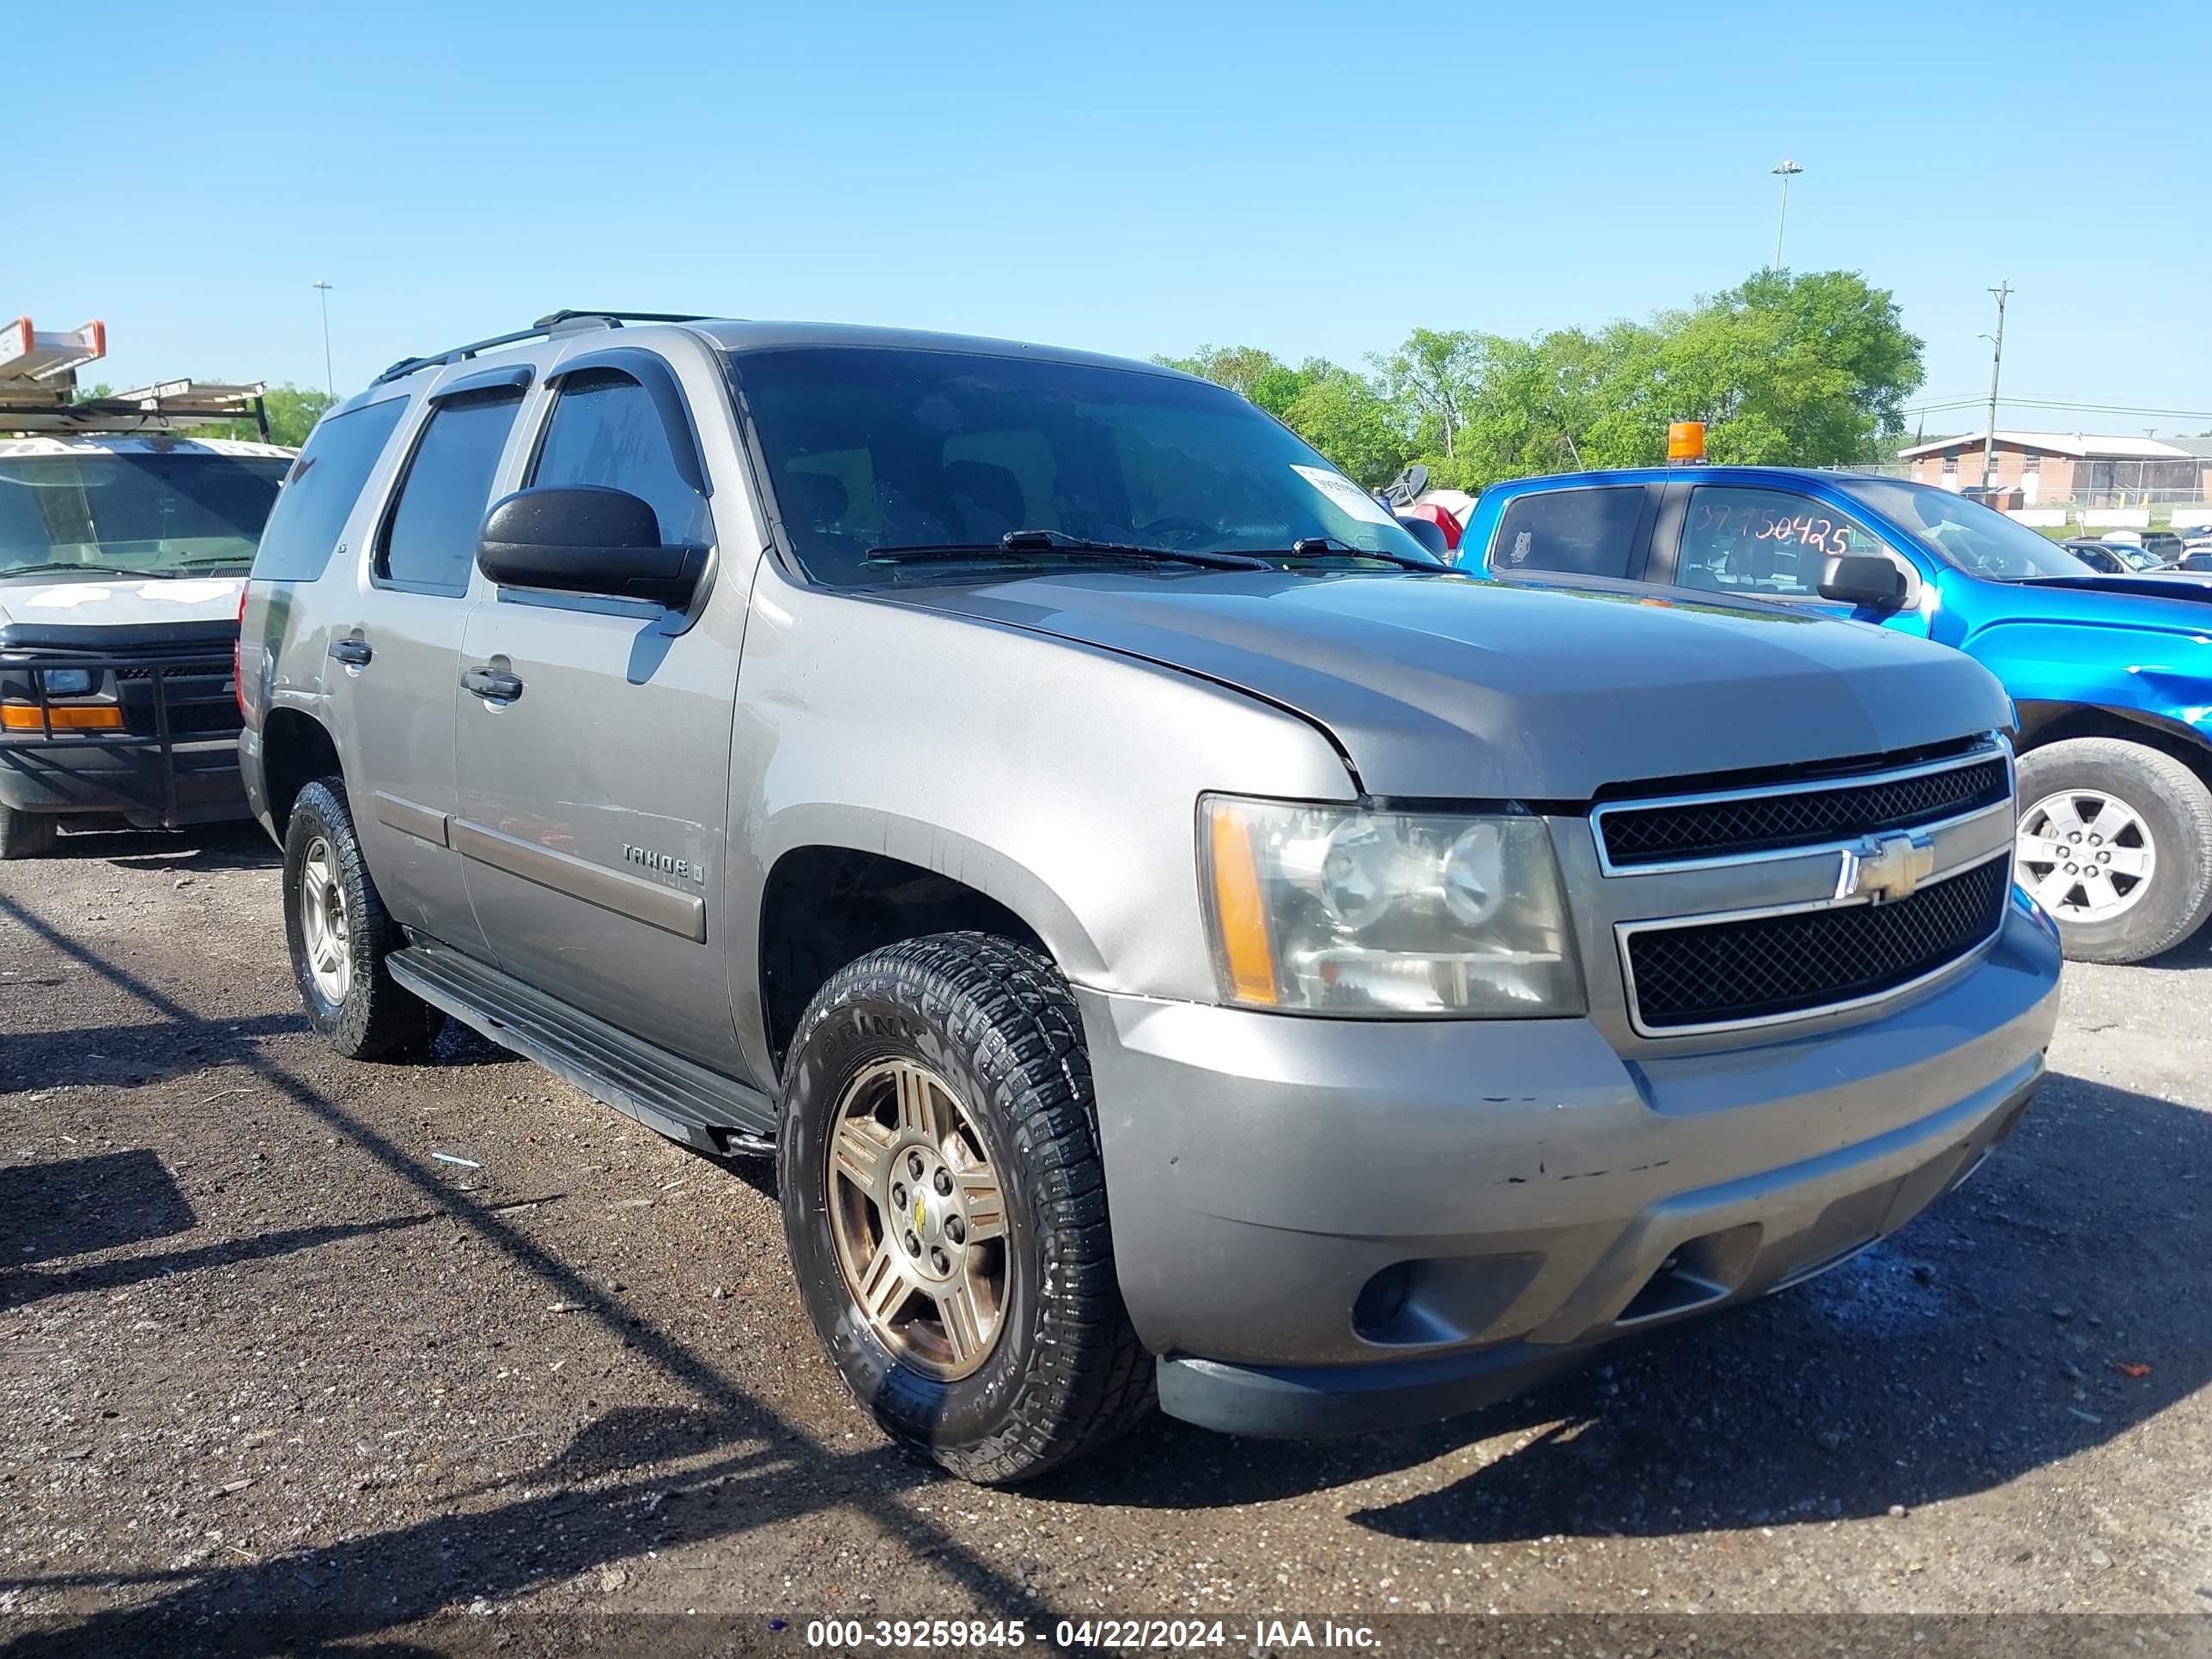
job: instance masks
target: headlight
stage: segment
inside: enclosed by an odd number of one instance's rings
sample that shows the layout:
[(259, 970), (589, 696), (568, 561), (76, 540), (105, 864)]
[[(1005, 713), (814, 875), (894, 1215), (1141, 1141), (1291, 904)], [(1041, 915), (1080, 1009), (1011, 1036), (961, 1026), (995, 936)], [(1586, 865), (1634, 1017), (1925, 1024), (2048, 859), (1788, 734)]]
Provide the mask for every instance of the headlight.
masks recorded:
[(1206, 795), (1200, 805), (1200, 855), (1218, 971), (1224, 999), (1246, 1005), (1318, 1013), (1529, 1017), (1582, 1013), (1585, 1000), (1555, 860), (1544, 824), (1531, 816), (1393, 813)]
[(89, 671), (83, 669), (51, 669), (44, 672), (42, 677), (46, 691), (49, 696), (71, 696), (85, 695), (91, 691), (94, 680)]

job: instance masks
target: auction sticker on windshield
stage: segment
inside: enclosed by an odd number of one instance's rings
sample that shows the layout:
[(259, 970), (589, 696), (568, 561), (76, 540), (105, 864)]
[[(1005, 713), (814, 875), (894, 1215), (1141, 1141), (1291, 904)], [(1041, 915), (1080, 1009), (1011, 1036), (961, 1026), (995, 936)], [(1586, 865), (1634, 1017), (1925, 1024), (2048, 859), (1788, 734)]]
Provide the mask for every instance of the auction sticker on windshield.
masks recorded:
[(1346, 477), (1327, 468), (1294, 464), (1291, 469), (1336, 506), (1357, 520), (1384, 526), (1392, 526), (1395, 523), (1389, 510)]

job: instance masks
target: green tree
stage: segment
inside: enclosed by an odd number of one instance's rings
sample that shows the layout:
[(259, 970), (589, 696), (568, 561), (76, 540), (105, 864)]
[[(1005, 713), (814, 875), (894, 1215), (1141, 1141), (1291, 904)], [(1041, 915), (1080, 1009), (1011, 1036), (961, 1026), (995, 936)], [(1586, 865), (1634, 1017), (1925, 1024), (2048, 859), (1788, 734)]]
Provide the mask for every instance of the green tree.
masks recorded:
[(1412, 457), (1412, 442), (1395, 411), (1364, 376), (1322, 360), (1312, 360), (1297, 372), (1305, 382), (1281, 416), (1286, 423), (1350, 477), (1371, 490), (1391, 482)]
[(1922, 342), (1905, 329), (1893, 294), (1870, 286), (1857, 272), (1765, 272), (1705, 301), (1668, 329), (1660, 351), (1660, 386), (1676, 417), (1706, 421), (1709, 452), (1716, 461), (1825, 465), (1868, 461), (1905, 434), (1904, 401), (1923, 384)]
[(264, 395), (264, 406), (270, 427), (270, 442), (289, 447), (300, 447), (325, 411), (337, 401), (332, 395), (320, 390), (285, 384), (270, 387)]
[(1382, 394), (1410, 422), (1419, 448), (1437, 451), (1448, 461), (1456, 457), (1459, 435), (1489, 366), (1490, 337), (1467, 331), (1442, 331), (1416, 328), (1394, 353), (1372, 358), (1380, 374)]

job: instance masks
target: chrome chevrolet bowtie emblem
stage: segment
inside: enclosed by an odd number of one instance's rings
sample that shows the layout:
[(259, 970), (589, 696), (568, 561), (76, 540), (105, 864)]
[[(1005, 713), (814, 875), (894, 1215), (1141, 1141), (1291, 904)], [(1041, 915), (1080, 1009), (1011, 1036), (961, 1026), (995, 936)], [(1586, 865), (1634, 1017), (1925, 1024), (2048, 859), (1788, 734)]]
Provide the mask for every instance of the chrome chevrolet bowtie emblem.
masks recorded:
[(1867, 895), (1877, 905), (1910, 896), (1934, 870), (1934, 848), (1929, 836), (1901, 831), (1869, 836), (1844, 849), (1835, 896), (1838, 901)]

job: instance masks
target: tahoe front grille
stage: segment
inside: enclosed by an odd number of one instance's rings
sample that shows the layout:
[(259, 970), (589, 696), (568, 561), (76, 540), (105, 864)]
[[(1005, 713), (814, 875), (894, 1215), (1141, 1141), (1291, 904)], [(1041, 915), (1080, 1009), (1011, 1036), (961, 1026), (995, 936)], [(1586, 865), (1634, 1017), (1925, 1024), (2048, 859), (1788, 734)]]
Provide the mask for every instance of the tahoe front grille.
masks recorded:
[(2010, 771), (2003, 753), (1985, 751), (1958, 760), (1832, 783), (1735, 792), (1655, 803), (1600, 807), (1596, 813), (1600, 839), (1608, 867), (1624, 872), (1705, 860), (1748, 856), (1854, 840), (1863, 836), (1919, 827), (1999, 805), (2010, 799)]
[(1995, 937), (2002, 921), (2011, 884), (2011, 859), (2002, 854), (1921, 887), (1906, 898), (1883, 904), (1826, 905), (1710, 922), (1633, 927), (1625, 931), (1630, 1012), (1639, 1030), (1660, 1035), (1762, 1021), (1846, 1006), (1893, 992), (1958, 960)]

